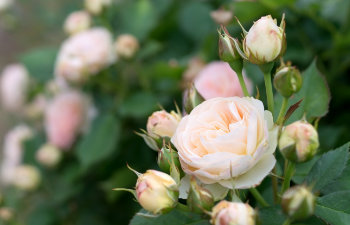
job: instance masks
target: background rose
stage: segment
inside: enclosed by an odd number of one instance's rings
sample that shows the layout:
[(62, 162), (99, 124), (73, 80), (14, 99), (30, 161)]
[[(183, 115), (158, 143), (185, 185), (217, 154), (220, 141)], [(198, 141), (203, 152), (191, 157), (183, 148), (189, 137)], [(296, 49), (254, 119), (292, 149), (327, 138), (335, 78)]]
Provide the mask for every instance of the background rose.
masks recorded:
[[(228, 63), (224, 62), (216, 61), (209, 64), (202, 69), (194, 81), (195, 86), (198, 91), (205, 99), (209, 99), (217, 97), (231, 97), (236, 96), (243, 97), (244, 95), (240, 85), (239, 80), (236, 73), (231, 68)], [(252, 86), (250, 81), (247, 77), (245, 80), (248, 89), (251, 93)]]
[(201, 181), (206, 184), (211, 184), (218, 183), (227, 188), (248, 188), (259, 184), (274, 166), (276, 160), (273, 155), (277, 142), (277, 129), (274, 128), (272, 114), (268, 111), (264, 111), (264, 107), (262, 102), (253, 98), (247, 98), (231, 97), (229, 98), (216, 98), (208, 100), (199, 105), (188, 115), (182, 119), (174, 135), (171, 139), (178, 151), (181, 164), (184, 171), (189, 174), (194, 175)]

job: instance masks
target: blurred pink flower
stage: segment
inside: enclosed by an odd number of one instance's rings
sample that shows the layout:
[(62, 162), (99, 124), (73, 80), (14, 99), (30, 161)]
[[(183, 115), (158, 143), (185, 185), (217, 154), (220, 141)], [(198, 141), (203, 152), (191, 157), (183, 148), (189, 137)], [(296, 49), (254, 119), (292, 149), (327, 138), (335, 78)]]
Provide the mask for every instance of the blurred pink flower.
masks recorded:
[(49, 142), (55, 146), (62, 149), (69, 149), (74, 142), (77, 136), (82, 130), (87, 120), (89, 103), (87, 98), (79, 92), (75, 91), (68, 91), (57, 95), (48, 106), (45, 113), (45, 122), (46, 132)]
[(78, 83), (84, 82), (90, 75), (95, 75), (101, 70), (116, 62), (116, 57), (113, 45), (112, 35), (106, 28), (92, 28), (72, 36), (63, 43), (56, 62), (55, 72), (56, 76), (62, 77), (68, 81)]
[(89, 13), (85, 11), (81, 10), (82, 11), (76, 11), (71, 13), (66, 19), (64, 25), (64, 30), (67, 34), (72, 35), (88, 29), (90, 27), (91, 23), (91, 17)]
[[(224, 62), (217, 61), (210, 63), (202, 69), (194, 80), (194, 84), (199, 93), (207, 100), (212, 98), (221, 97), (231, 97), (236, 96), (243, 97), (244, 95), (240, 85), (239, 80), (236, 73), (231, 68), (228, 63)], [(249, 92), (251, 92), (252, 86), (251, 81), (245, 77), (245, 81)]]

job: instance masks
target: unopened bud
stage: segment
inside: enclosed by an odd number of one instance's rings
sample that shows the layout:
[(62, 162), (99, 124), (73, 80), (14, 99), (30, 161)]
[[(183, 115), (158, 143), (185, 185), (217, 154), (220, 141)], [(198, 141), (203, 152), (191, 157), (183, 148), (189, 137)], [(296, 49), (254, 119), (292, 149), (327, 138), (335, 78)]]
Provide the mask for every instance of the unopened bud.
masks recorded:
[(290, 218), (298, 220), (299, 219), (304, 219), (312, 215), (313, 215), (315, 207), (315, 197), (311, 191), (310, 190), (310, 189), (304, 186), (294, 186), (286, 191), (283, 195), (281, 204), (283, 210)]
[(103, 10), (107, 7), (111, 5), (112, 1), (110, 0), (85, 0), (85, 7), (87, 11), (94, 15), (98, 15), (102, 13)]
[(128, 34), (119, 35), (115, 43), (115, 48), (117, 55), (123, 58), (128, 59), (132, 58), (138, 50), (139, 48), (139, 43), (137, 39), (132, 35)]
[(183, 103), (185, 111), (189, 114), (194, 108), (205, 100), (199, 93), (195, 87), (194, 85), (190, 85), (192, 86), (186, 90), (185, 90), (184, 94)]
[(154, 170), (147, 170), (145, 174), (140, 175), (137, 181), (136, 188), (136, 193), (137, 199), (143, 208), (150, 212), (154, 214), (160, 214), (165, 213), (169, 211), (176, 206), (178, 198), (178, 189), (177, 185), (175, 181), (172, 177), (165, 173)]
[(273, 61), (284, 53), (285, 45), (284, 20), (283, 19), (280, 27), (278, 27), (275, 19), (274, 19), (270, 15), (259, 18), (250, 29), (244, 40), (243, 45), (243, 49), (249, 61), (255, 64), (263, 64), (268, 63)]
[(256, 215), (256, 214), (253, 208), (249, 205), (244, 203), (234, 202), (230, 202), (223, 200), (220, 202), (213, 208), (212, 213), (211, 223), (214, 225), (233, 225), (231, 224), (238, 225), (255, 225)]
[(279, 141), (279, 148), (283, 156), (289, 160), (293, 162), (304, 162), (310, 160), (316, 154), (319, 143), (318, 134), (316, 130), (312, 125), (305, 121), (297, 121), (285, 127), (282, 132)]
[(150, 136), (155, 138), (162, 137), (172, 137), (181, 119), (180, 115), (173, 111), (169, 113), (164, 110), (160, 110), (162, 111), (157, 111), (152, 114), (148, 119), (147, 126), (147, 131), (149, 135)]
[(91, 25), (91, 18), (89, 14), (85, 11), (77, 11), (70, 14), (65, 21), (64, 26), (64, 30), (67, 34), (72, 35), (88, 29)]
[(168, 173), (170, 172), (171, 165), (173, 162), (178, 169), (180, 166), (179, 158), (178, 153), (174, 150), (170, 148), (163, 146), (161, 150), (158, 153), (158, 157), (157, 162), (159, 167), (163, 172)]
[(50, 144), (45, 144), (37, 151), (36, 156), (37, 161), (41, 164), (47, 167), (49, 167), (51, 168), (56, 166), (60, 161), (62, 157), (62, 152), (56, 147)]
[(219, 32), (219, 56), (221, 60), (225, 62), (229, 62), (229, 63), (240, 59), (241, 58), (236, 49), (231, 36), (228, 33), (225, 27), (222, 27), (220, 31)]
[(288, 98), (295, 93), (297, 93), (300, 89), (302, 85), (302, 78), (299, 70), (294, 67), (286, 66), (278, 71), (275, 76), (274, 79), (274, 85), (277, 91), (283, 96), (287, 98)]
[(29, 191), (33, 190), (37, 188), (39, 184), (41, 179), (39, 171), (35, 167), (27, 165), (23, 165), (18, 167), (17, 167), (15, 171), (15, 176), (13, 182), (14, 186), (15, 186), (19, 189), (27, 191)]
[(188, 194), (187, 203), (188, 207), (194, 212), (200, 213), (204, 211), (211, 211), (212, 208), (214, 204), (214, 199), (211, 193), (206, 189), (198, 185), (195, 178), (193, 177), (192, 176), (190, 183), (190, 189)]

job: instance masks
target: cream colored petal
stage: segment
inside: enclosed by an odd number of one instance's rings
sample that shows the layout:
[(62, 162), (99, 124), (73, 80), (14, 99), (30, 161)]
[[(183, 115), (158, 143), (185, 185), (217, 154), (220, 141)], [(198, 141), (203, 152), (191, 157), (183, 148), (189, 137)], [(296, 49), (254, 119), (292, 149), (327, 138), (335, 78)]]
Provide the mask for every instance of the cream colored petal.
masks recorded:
[(186, 175), (181, 179), (180, 183), (179, 192), (179, 198), (183, 199), (187, 199), (189, 190), (190, 188), (190, 175)]
[(208, 190), (213, 196), (214, 197), (214, 201), (223, 200), (221, 199), (225, 198), (229, 190), (229, 189), (224, 187), (221, 185), (217, 183), (213, 183), (215, 184), (203, 184), (202, 186)]

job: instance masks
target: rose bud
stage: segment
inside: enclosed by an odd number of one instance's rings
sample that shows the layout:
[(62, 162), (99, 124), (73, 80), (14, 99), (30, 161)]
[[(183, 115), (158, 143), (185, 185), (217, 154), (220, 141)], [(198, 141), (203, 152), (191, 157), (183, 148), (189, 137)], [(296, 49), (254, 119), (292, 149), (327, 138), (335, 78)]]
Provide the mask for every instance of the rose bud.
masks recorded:
[(177, 203), (178, 195), (177, 185), (175, 181), (172, 177), (165, 173), (154, 170), (147, 170), (145, 174), (140, 175), (137, 181), (136, 188), (136, 193), (137, 199), (143, 208), (150, 212), (154, 214), (160, 214), (165, 213), (169, 211), (174, 208)]
[(213, 208), (212, 213), (211, 223), (214, 225), (233, 225), (231, 224), (238, 225), (255, 225), (256, 214), (253, 208), (247, 204), (242, 203), (238, 202), (230, 202), (223, 200), (220, 202)]
[(297, 93), (300, 89), (302, 85), (302, 78), (299, 70), (294, 67), (288, 66), (286, 66), (277, 71), (277, 72), (274, 78), (274, 85), (277, 91), (284, 97), (288, 98), (295, 93)]
[(247, 34), (243, 42), (243, 49), (245, 54), (249, 61), (255, 64), (263, 64), (268, 63), (273, 61), (284, 53), (285, 45), (284, 20), (282, 20), (280, 28), (278, 27), (276, 21), (269, 15), (262, 17), (257, 21), (256, 21)]
[(68, 91), (58, 95), (49, 103), (47, 108), (45, 112), (45, 124), (46, 132), (49, 142), (53, 145), (57, 147), (65, 150), (70, 148), (74, 142), (79, 133), (81, 133), (84, 127), (89, 121), (89, 113), (90, 103), (86, 96), (77, 91)]
[(28, 165), (22, 165), (18, 167), (17, 167), (15, 171), (13, 183), (15, 187), (22, 190), (29, 191), (36, 189), (39, 185), (41, 179), (39, 171), (35, 167)]
[(56, 147), (50, 144), (45, 144), (37, 151), (36, 156), (37, 161), (41, 164), (47, 167), (51, 168), (56, 166), (60, 161), (62, 157), (62, 152)]
[(233, 17), (233, 15), (232, 11), (221, 9), (217, 9), (219, 10), (212, 11), (210, 14), (211, 18), (218, 24), (222, 25), (226, 25), (230, 23)]
[(220, 32), (219, 30), (219, 44), (218, 42), (219, 48), (219, 56), (222, 61), (227, 62), (233, 62), (238, 60), (242, 60), (236, 49), (233, 41), (231, 36), (228, 33), (226, 29), (227, 28), (222, 27), (221, 30)]
[(190, 113), (192, 110), (194, 108), (205, 100), (198, 92), (194, 86), (195, 85), (191, 85), (191, 87), (184, 91), (183, 104), (184, 108), (186, 112), (186, 113)]
[(110, 0), (85, 0), (85, 7), (87, 11), (94, 15), (98, 15), (102, 13), (103, 10), (107, 7), (111, 5), (112, 1)]
[(187, 200), (187, 204), (191, 211), (195, 212), (200, 213), (204, 211), (210, 211), (214, 204), (214, 199), (212, 194), (206, 189), (198, 185), (195, 178), (193, 177), (192, 176), (190, 183), (190, 187)]
[(316, 130), (312, 125), (305, 121), (297, 121), (289, 125), (284, 128), (280, 136), (279, 143), (279, 148), (283, 156), (289, 160), (293, 162), (304, 162), (310, 160), (316, 153), (319, 146), (318, 134)]
[(282, 199), (281, 205), (284, 212), (286, 214), (292, 219), (301, 220), (299, 219), (304, 219), (312, 215), (313, 215), (315, 208), (315, 199), (316, 199), (312, 192), (307, 187), (303, 186), (299, 185), (301, 186), (295, 186), (289, 189), (283, 194)]
[(64, 30), (67, 34), (72, 35), (88, 29), (91, 25), (91, 18), (89, 14), (85, 11), (78, 11), (71, 13), (66, 19), (64, 25)]
[(1, 100), (3, 107), (7, 110), (11, 112), (16, 112), (20, 111), (26, 102), (29, 88), (30, 84), (30, 78), (27, 69), (23, 65), (19, 64), (13, 64), (7, 66), (3, 71), (1, 76), (0, 87)]
[[(55, 68), (55, 76), (63, 78), (67, 81), (78, 84), (84, 83), (89, 77), (95, 75), (100, 71), (108, 67), (116, 61), (116, 56), (113, 47), (112, 35), (106, 28), (92, 28), (72, 36), (63, 43), (57, 57)], [(90, 44), (92, 43), (99, 43), (97, 44)]]
[(174, 163), (177, 168), (180, 168), (180, 164), (178, 155), (176, 151), (168, 147), (165, 146), (164, 145), (158, 153), (157, 163), (159, 167), (163, 172), (168, 173), (170, 172), (171, 164)]
[(157, 111), (152, 114), (148, 119), (147, 124), (147, 131), (149, 135), (150, 136), (154, 138), (165, 137), (169, 137), (171, 138), (175, 132), (176, 129), (180, 120), (181, 120), (181, 116), (172, 110), (170, 114), (164, 110), (160, 110), (162, 111)]
[(139, 43), (137, 39), (132, 35), (128, 34), (121, 34), (123, 35), (119, 35), (115, 43), (115, 48), (117, 55), (121, 57), (122, 58), (129, 59), (133, 57), (138, 50), (139, 48)]
[(4, 221), (7, 222), (11, 220), (12, 220), (14, 212), (13, 214), (13, 212), (11, 208), (5, 207), (1, 207), (0, 210), (0, 221)]
[[(210, 62), (207, 66), (203, 68), (194, 81), (194, 85), (196, 89), (202, 97), (206, 100), (213, 98), (220, 97), (230, 97), (237, 96), (241, 97), (244, 96), (238, 77), (235, 71), (233, 71), (228, 63), (216, 61), (217, 62)], [(251, 92), (252, 86), (250, 80), (246, 78), (245, 82), (247, 85), (249, 93)]]

